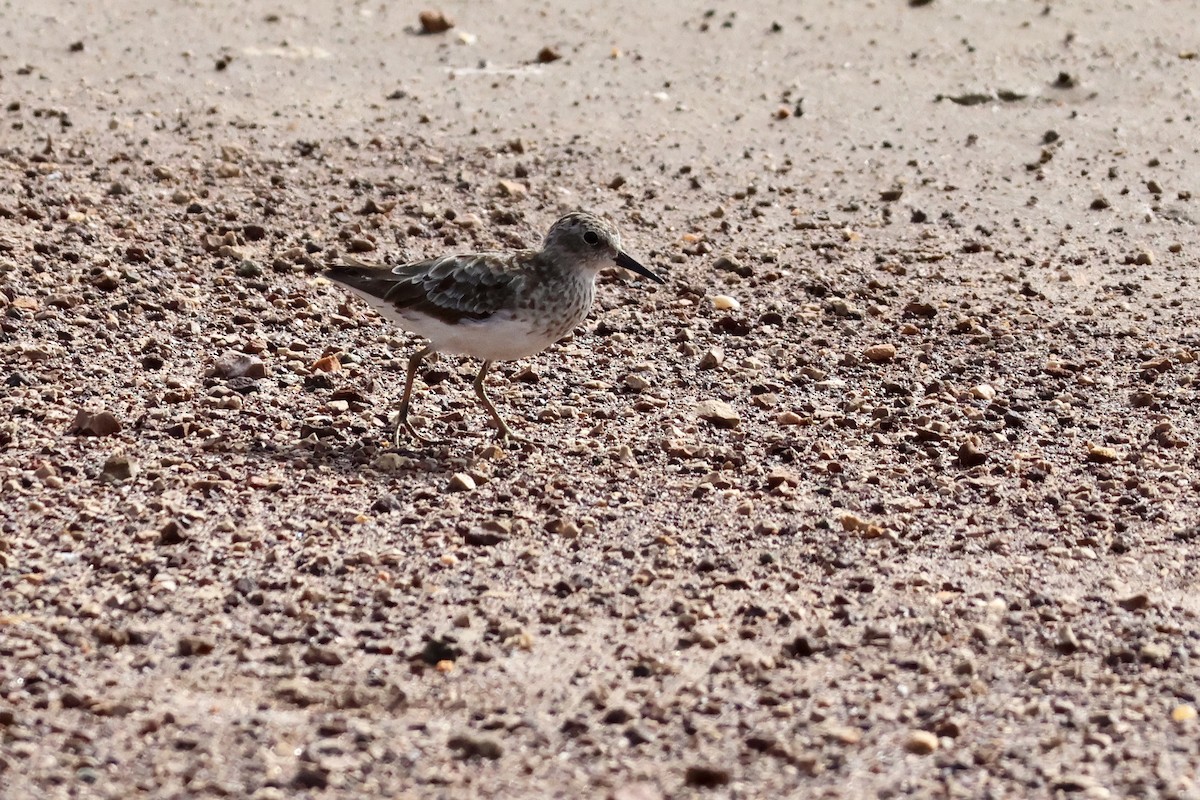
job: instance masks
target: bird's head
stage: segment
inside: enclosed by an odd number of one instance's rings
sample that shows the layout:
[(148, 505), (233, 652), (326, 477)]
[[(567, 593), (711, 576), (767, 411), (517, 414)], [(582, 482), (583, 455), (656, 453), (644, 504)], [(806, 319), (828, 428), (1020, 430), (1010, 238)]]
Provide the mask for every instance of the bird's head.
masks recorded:
[(644, 267), (622, 250), (619, 232), (610, 223), (590, 213), (579, 211), (562, 216), (552, 227), (545, 238), (544, 247), (546, 252), (559, 253), (573, 262), (598, 271), (612, 264), (617, 265), (660, 283), (664, 283), (663, 279)]

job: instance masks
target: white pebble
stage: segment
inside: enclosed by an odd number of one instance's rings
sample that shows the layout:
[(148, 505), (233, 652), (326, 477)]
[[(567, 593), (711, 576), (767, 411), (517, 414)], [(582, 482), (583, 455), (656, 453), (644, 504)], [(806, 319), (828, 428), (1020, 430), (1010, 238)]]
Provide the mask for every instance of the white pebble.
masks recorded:
[(640, 392), (644, 391), (650, 387), (650, 382), (645, 378), (637, 374), (630, 374), (625, 376), (624, 381), (625, 385), (632, 390)]
[(972, 388), (972, 394), (977, 398), (989, 401), (993, 400), (996, 396), (996, 391), (990, 384), (982, 383)]

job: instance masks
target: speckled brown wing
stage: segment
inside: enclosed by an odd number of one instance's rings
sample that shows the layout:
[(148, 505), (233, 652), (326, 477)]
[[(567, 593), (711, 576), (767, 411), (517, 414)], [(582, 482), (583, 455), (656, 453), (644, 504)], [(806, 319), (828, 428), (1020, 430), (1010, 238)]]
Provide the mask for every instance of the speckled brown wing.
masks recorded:
[(512, 266), (534, 254), (530, 253), (485, 253), (444, 257), (392, 267), (338, 266), (325, 271), (326, 277), (395, 307), (398, 312), (413, 311), (427, 315), (447, 324), (455, 324), (465, 320), (483, 320), (504, 309), (511, 307), (527, 276)]

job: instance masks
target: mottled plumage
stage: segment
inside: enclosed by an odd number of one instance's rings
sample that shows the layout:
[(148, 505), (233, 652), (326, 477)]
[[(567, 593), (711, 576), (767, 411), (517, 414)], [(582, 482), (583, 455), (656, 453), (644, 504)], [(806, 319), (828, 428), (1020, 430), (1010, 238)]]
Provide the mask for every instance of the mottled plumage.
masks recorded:
[(574, 212), (559, 219), (548, 233), (541, 249), (455, 255), (395, 266), (338, 266), (327, 271), (325, 276), (352, 289), (380, 313), (403, 328), (426, 337), (431, 343), (410, 358), (395, 437), (398, 446), (401, 429), (424, 441), (407, 420), (415, 372), (426, 355), (439, 352), (471, 356), (484, 360), (474, 384), (477, 393), (503, 437), (518, 438), (499, 416), (483, 388), (483, 379), (493, 361), (517, 359), (538, 353), (568, 333), (585, 318), (594, 300), (596, 274), (613, 263), (661, 283), (662, 279), (621, 251), (619, 233), (606, 221), (585, 212)]

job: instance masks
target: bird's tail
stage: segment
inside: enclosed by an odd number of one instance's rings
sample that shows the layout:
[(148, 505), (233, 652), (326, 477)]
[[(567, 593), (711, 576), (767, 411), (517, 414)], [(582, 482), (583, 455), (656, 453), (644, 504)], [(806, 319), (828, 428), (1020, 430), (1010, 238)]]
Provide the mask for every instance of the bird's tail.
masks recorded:
[(323, 274), (327, 279), (343, 285), (365, 296), (380, 298), (385, 298), (397, 283), (390, 267), (355, 263), (346, 263), (333, 266), (325, 270)]

